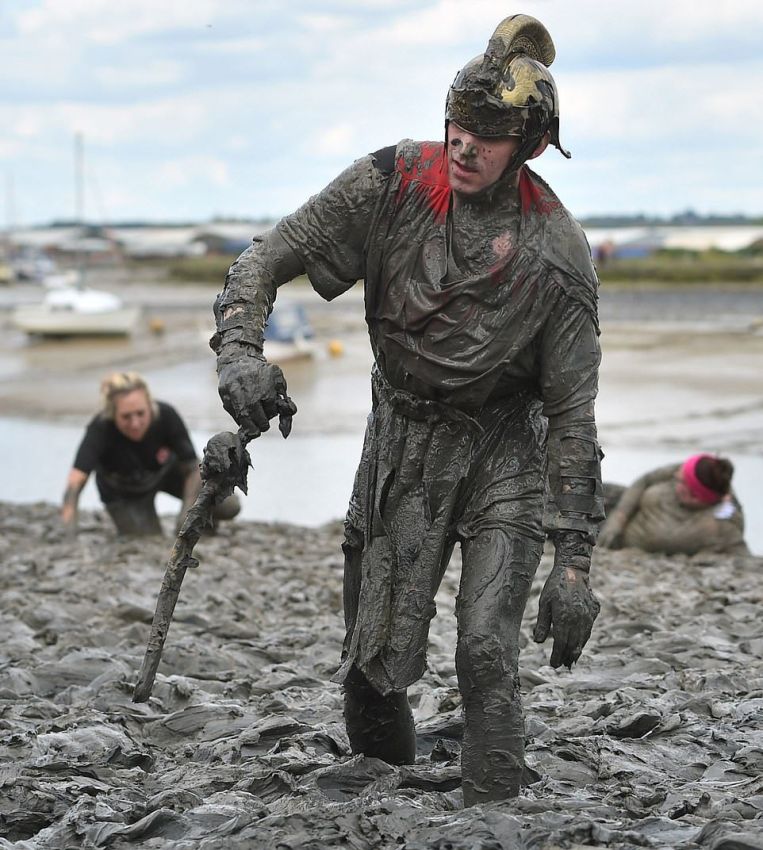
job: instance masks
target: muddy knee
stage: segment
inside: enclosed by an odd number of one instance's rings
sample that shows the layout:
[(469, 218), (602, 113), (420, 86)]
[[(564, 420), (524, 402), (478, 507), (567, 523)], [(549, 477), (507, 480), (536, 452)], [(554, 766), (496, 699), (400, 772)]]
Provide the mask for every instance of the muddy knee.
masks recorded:
[(213, 512), (214, 519), (219, 520), (230, 520), (239, 514), (241, 507), (240, 499), (237, 495), (233, 494), (222, 501), (219, 505), (215, 505)]
[(495, 635), (470, 634), (460, 636), (456, 652), (456, 664), (459, 686), (465, 701), (472, 690), (482, 691), (511, 682), (517, 673), (517, 663), (509, 657), (515, 654), (508, 652)]

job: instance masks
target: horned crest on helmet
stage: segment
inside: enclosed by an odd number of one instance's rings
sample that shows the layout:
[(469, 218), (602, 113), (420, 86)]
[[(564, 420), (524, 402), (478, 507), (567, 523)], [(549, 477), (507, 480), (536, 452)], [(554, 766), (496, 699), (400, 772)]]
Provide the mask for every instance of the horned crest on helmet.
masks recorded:
[(555, 57), (555, 48), (549, 32), (541, 22), (528, 15), (518, 14), (504, 19), (495, 30), (484, 53), (468, 62), (457, 75), (449, 91), (446, 104), (446, 127), (451, 120), (475, 135), (492, 137), (519, 136), (522, 141), (512, 160), (512, 167), (516, 168), (529, 158), (547, 131), (550, 142), (568, 159), (571, 154), (560, 145), (558, 96), (555, 83), (548, 69)]

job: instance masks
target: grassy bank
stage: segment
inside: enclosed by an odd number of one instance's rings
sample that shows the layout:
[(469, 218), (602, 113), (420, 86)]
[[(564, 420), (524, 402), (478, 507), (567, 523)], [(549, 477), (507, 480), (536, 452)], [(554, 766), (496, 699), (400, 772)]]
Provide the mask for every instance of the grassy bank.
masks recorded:
[(598, 273), (602, 282), (623, 283), (644, 283), (689, 284), (701, 283), (730, 284), (763, 284), (763, 253), (749, 252), (726, 252), (717, 250), (697, 251), (666, 249), (644, 258), (623, 260), (614, 259), (598, 265)]
[[(661, 250), (648, 257), (624, 260), (613, 259), (598, 265), (597, 271), (602, 282), (624, 284), (632, 283), (671, 284), (763, 284), (763, 253), (754, 251), (742, 252), (667, 250)], [(151, 265), (163, 267), (168, 280), (175, 282), (221, 284), (224, 280), (229, 267), (235, 259), (235, 255), (209, 255), (204, 257), (170, 259), (163, 261), (152, 260)]]
[(174, 282), (213, 283), (222, 284), (229, 268), (236, 258), (236, 255), (207, 255), (202, 257), (190, 258), (178, 258), (167, 261), (167, 277)]

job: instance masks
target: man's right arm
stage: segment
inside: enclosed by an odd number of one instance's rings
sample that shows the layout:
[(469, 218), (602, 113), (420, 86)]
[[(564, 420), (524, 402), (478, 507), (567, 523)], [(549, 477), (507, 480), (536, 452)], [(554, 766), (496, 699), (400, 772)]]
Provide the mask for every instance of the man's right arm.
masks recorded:
[(77, 519), (78, 505), (80, 494), (86, 483), (89, 477), (89, 473), (80, 470), (76, 468), (72, 468), (68, 474), (64, 496), (60, 515), (63, 523), (67, 526), (75, 526)]
[(242, 253), (229, 269), (223, 290), (217, 297), (214, 308), (217, 329), (210, 342), (211, 346), (220, 356), (224, 350), (235, 344), (251, 347), (262, 355), (265, 324), (272, 309), (277, 287), (304, 272), (304, 266), (275, 228), (253, 240), (253, 244)]
[(260, 237), (234, 262), (228, 273), (223, 291), (218, 296), (214, 305), (216, 331), (209, 344), (216, 353), (220, 395), (226, 410), (250, 435), (255, 436), (269, 428), (269, 420), (280, 412), (288, 413), (285, 379), (279, 367), (266, 362), (263, 354), (265, 325), (274, 303), (277, 287), (303, 272), (303, 265), (275, 229)]
[(243, 429), (254, 436), (268, 428), (270, 419), (279, 414), (283, 433), (288, 433), (291, 415), (297, 410), (286, 394), (286, 385), (281, 369), (265, 361), (263, 354), (265, 326), (280, 285), (303, 273), (307, 274), (314, 289), (323, 297), (330, 300), (353, 286), (365, 274), (365, 244), (375, 209), (390, 176), (379, 168), (376, 159), (370, 155), (358, 160), (293, 214), (281, 220), (273, 230), (254, 240), (253, 244), (230, 268), (223, 291), (215, 303), (217, 330), (210, 342), (218, 357), (219, 392), (225, 408)]

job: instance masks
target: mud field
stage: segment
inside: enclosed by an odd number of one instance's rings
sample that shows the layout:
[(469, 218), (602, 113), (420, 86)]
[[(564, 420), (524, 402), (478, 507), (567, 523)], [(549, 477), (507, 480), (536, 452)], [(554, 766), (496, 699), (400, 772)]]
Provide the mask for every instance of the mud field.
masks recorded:
[(244, 848), (404, 848), (408, 850), (511, 850), (515, 848), (638, 847), (738, 849), (763, 847), (763, 564), (759, 558), (655, 557), (631, 551), (594, 553), (594, 582), (603, 610), (582, 661), (571, 673), (546, 666), (550, 647), (529, 641), (540, 586), (551, 564), (545, 555), (526, 614), (521, 672), (527, 716), (528, 780), (518, 800), (462, 809), (459, 751), (462, 724), (454, 666), (454, 606), (459, 564), (455, 557), (440, 592), (430, 640), (428, 673), (410, 692), (417, 722), (419, 753), (416, 765), (402, 768), (350, 755), (342, 721), (340, 688), (328, 682), (338, 663), (342, 634), (340, 522), (314, 529), (236, 521), (197, 545), (201, 568), (187, 573), (151, 700), (144, 705), (130, 701), (171, 540), (117, 541), (104, 514), (84, 513), (76, 538), (63, 535), (53, 505), (0, 504), (0, 849), (31, 850), (108, 847), (225, 850)]

